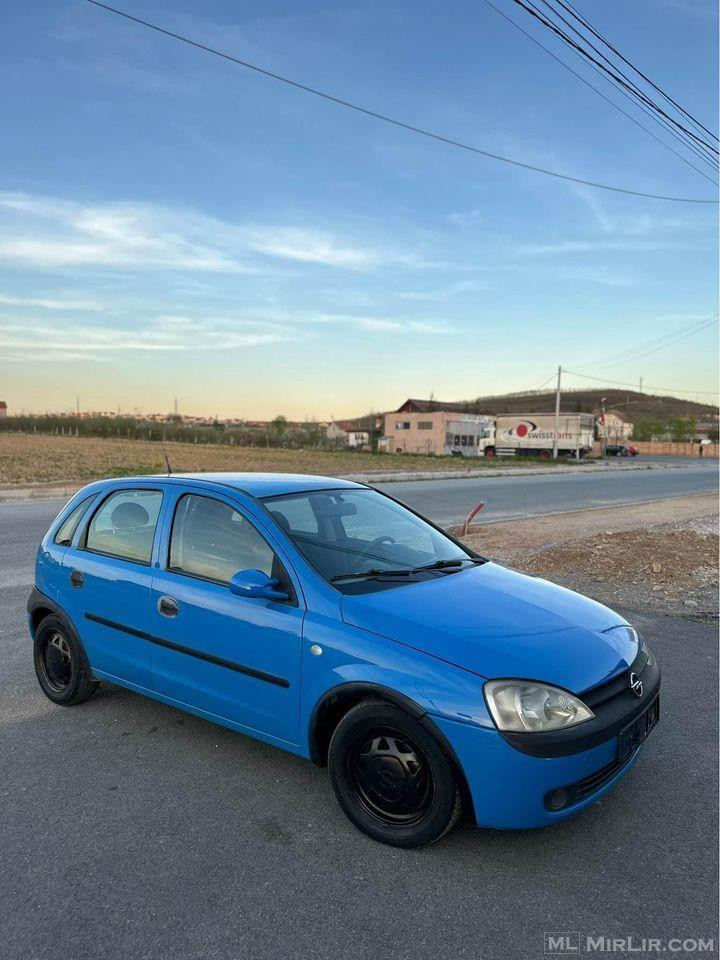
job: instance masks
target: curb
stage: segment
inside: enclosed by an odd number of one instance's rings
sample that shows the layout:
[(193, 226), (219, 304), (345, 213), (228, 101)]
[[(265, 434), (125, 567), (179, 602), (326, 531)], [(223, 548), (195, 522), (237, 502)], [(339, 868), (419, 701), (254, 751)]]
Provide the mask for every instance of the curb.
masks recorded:
[[(607, 462), (582, 465), (563, 465), (555, 467), (491, 468), (479, 468), (463, 470), (409, 471), (379, 471), (341, 475), (337, 478), (366, 484), (450, 479), (455, 480), (523, 476), (532, 476), (558, 474), (599, 473), (650, 470), (688, 469), (688, 465), (675, 463), (662, 464), (652, 463), (636, 463), (624, 464)], [(26, 487), (12, 487), (0, 488), (0, 503), (13, 502), (67, 500), (77, 491), (92, 481), (55, 484), (49, 483)]]
[(688, 469), (686, 464), (667, 464), (645, 463), (617, 464), (604, 463), (600, 464), (588, 464), (584, 466), (564, 465), (550, 468), (546, 467), (502, 468), (482, 468), (447, 471), (380, 471), (342, 475), (338, 478), (366, 483), (400, 482), (422, 480), (454, 479), (458, 480), (488, 477), (519, 476), (531, 476), (557, 474), (598, 473), (649, 470)]

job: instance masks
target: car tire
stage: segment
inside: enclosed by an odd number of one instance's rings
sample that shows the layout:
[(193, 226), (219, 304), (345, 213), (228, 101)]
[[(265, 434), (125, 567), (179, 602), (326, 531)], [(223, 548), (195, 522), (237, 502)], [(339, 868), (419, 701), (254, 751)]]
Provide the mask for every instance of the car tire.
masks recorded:
[(42, 620), (35, 631), (34, 648), (34, 663), (37, 679), (44, 694), (55, 704), (69, 706), (84, 702), (93, 695), (99, 684), (92, 677), (86, 654), (79, 639), (67, 622), (55, 614), (50, 614)]
[(328, 760), (331, 783), (339, 804), (354, 825), (374, 840), (398, 847), (411, 848), (433, 843), (450, 831), (460, 817), (462, 805), (458, 788), (448, 759), (432, 734), (402, 709), (381, 700), (368, 700), (354, 706), (338, 723), (330, 742)]

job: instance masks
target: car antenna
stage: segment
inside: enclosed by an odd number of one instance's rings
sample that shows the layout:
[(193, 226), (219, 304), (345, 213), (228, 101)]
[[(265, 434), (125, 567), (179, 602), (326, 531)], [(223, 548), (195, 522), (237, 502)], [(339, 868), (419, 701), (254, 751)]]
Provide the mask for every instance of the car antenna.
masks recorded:
[(167, 475), (170, 476), (173, 472), (168, 456), (165, 446), (164, 439), (161, 439), (161, 444), (164, 458), (167, 468)]

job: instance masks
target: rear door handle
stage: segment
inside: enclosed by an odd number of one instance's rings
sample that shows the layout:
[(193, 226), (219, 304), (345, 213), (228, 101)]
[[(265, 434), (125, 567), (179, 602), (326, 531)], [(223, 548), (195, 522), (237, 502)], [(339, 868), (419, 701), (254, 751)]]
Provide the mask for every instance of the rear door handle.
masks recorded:
[(73, 587), (77, 588), (81, 588), (84, 584), (84, 578), (82, 573), (77, 570), (73, 570), (70, 575), (70, 581)]
[(179, 611), (179, 604), (174, 598), (167, 596), (163, 596), (159, 598), (157, 606), (158, 612), (162, 615), (168, 617), (173, 617), (177, 615)]

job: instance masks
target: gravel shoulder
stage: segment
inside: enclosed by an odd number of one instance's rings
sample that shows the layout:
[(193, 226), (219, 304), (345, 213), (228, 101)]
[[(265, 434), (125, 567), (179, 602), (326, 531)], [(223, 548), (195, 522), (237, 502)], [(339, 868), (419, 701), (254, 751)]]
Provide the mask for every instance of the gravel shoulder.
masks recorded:
[(632, 505), (572, 512), (523, 520), (480, 524), (464, 539), (477, 551), (503, 563), (583, 592), (605, 604), (660, 614), (673, 614), (701, 619), (716, 618), (718, 613), (718, 500), (715, 494), (703, 495)]

